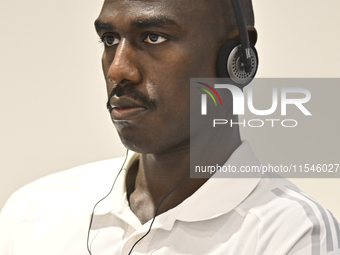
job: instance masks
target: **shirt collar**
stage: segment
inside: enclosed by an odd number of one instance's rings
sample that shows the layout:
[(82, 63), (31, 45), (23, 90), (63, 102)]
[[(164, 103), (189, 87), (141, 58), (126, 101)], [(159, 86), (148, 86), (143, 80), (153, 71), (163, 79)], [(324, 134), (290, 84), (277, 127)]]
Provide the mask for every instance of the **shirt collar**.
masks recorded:
[(99, 179), (95, 172), (87, 177), (88, 179), (86, 187), (93, 186), (93, 183), (100, 182), (100, 185), (96, 186), (95, 194), (92, 195), (87, 203), (83, 206), (83, 210), (91, 214), (95, 206), (94, 215), (102, 215), (106, 214), (110, 212), (120, 212), (122, 208), (127, 207), (122, 204), (128, 204), (125, 183), (127, 173), (127, 169), (139, 158), (139, 154), (131, 151), (129, 151), (126, 159), (124, 163), (124, 157), (119, 161), (114, 162), (114, 164), (108, 164), (104, 167), (108, 168), (104, 172), (105, 178), (100, 177)]
[[(254, 178), (215, 178), (219, 176), (213, 176), (192, 195), (186, 199), (180, 204), (174, 208), (156, 218), (160, 218), (167, 217), (166, 221), (162, 221), (165, 228), (171, 228), (175, 220), (179, 220), (189, 222), (206, 220), (220, 216), (229, 212), (235, 208), (255, 189), (261, 178), (261, 176)], [(125, 209), (130, 205), (128, 205), (125, 182), (127, 171), (133, 162), (139, 158), (139, 154), (134, 152), (129, 152), (126, 162), (123, 167), (110, 194), (97, 205), (94, 215), (102, 215), (110, 212), (115, 213), (122, 214)], [(243, 141), (241, 145), (237, 148), (224, 165), (232, 165), (238, 167), (245, 165), (251, 166), (260, 164), (253, 153), (249, 144), (247, 141)]]
[[(258, 174), (257, 177), (249, 178), (217, 178), (220, 173), (216, 173), (216, 176), (212, 177), (193, 194), (176, 207), (171, 210), (173, 210), (172, 215), (178, 220), (189, 222), (200, 221), (211, 219), (227, 213), (237, 207), (242, 201), (246, 199), (255, 188), (261, 179), (261, 174)], [(237, 148), (224, 165), (229, 165), (236, 166), (238, 169), (242, 166), (259, 166), (260, 164), (254, 155), (248, 142), (244, 140), (241, 145)], [(222, 176), (225, 173), (221, 173)]]

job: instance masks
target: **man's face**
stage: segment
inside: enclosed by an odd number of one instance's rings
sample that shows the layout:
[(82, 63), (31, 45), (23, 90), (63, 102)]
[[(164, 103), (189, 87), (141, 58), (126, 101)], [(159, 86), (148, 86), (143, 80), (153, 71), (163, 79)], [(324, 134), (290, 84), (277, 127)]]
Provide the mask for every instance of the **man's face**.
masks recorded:
[(215, 77), (216, 56), (223, 41), (223, 22), (217, 1), (192, 0), (107, 0), (95, 24), (98, 33), (105, 45), (102, 61), (103, 70), (106, 81), (109, 98), (108, 107), (111, 113), (111, 117), (123, 143), (129, 149), (143, 153), (158, 153), (189, 145), (190, 131), (190, 104), (189, 100), (190, 78), (205, 77)]

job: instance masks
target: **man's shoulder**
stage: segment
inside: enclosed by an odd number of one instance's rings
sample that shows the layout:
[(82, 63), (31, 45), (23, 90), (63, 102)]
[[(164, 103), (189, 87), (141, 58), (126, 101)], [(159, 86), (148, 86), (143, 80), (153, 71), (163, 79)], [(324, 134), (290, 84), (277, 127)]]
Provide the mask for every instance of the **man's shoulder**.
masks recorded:
[(24, 186), (14, 193), (8, 200), (4, 208), (2, 214), (9, 210), (13, 212), (18, 213), (17, 220), (24, 220), (40, 218), (64, 209), (79, 206), (99, 197), (106, 192), (107, 192), (115, 177), (123, 164), (124, 158), (115, 158), (87, 164), (46, 176)]
[(302, 222), (317, 223), (314, 219), (315, 217), (320, 218), (322, 222), (332, 217), (331, 213), (314, 199), (302, 191), (287, 179), (276, 176), (265, 176), (268, 178), (263, 178), (261, 181), (252, 193), (240, 206), (241, 209), (244, 213), (249, 212), (257, 216), (258, 220), (265, 222), (272, 218), (279, 222), (281, 218), (285, 223), (289, 220), (292, 222), (298, 222), (300, 226)]
[[(278, 247), (289, 250), (291, 254), (306, 254), (312, 250), (316, 250), (322, 254), (326, 254), (326, 251), (335, 251), (339, 252), (338, 247), (340, 246), (339, 233), (339, 224), (332, 213), (298, 188), (287, 179), (270, 176), (265, 176), (269, 178), (263, 178), (251, 195), (236, 209), (242, 216), (252, 215), (256, 220), (261, 234), (258, 241), (259, 249), (263, 249), (264, 254), (267, 249)], [(267, 241), (270, 237), (271, 242)]]

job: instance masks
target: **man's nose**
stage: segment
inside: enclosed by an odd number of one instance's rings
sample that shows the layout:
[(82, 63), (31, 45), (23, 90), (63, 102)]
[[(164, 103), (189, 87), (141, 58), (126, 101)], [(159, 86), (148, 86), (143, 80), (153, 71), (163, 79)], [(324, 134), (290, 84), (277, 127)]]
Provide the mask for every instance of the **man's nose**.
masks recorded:
[(141, 75), (140, 71), (137, 66), (137, 58), (138, 58), (136, 49), (126, 41), (122, 40), (117, 47), (116, 51), (115, 56), (109, 68), (107, 75), (107, 80), (117, 85), (122, 83), (123, 81), (134, 84), (139, 84), (141, 81)]

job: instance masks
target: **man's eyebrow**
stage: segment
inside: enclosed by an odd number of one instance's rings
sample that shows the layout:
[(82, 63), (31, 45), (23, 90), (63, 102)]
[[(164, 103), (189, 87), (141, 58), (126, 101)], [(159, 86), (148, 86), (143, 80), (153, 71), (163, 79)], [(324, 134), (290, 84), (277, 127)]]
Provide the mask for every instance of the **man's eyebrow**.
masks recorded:
[(150, 17), (138, 19), (131, 22), (131, 26), (138, 28), (159, 27), (168, 26), (175, 26), (179, 27), (179, 25), (172, 19), (168, 17), (163, 15), (159, 15), (159, 16)]
[[(163, 15), (162, 15), (157, 16), (144, 18), (141, 18), (131, 21), (130, 25), (133, 27), (138, 28), (158, 27), (169, 26), (175, 26), (179, 27), (179, 25), (172, 19), (168, 17)], [(104, 30), (114, 30), (114, 26), (111, 22), (103, 21), (99, 20), (101, 19), (97, 19), (94, 23), (96, 31), (98, 32)]]
[(94, 23), (96, 31), (98, 32), (102, 30), (113, 30), (114, 28), (114, 26), (109, 22), (104, 22), (97, 19)]

